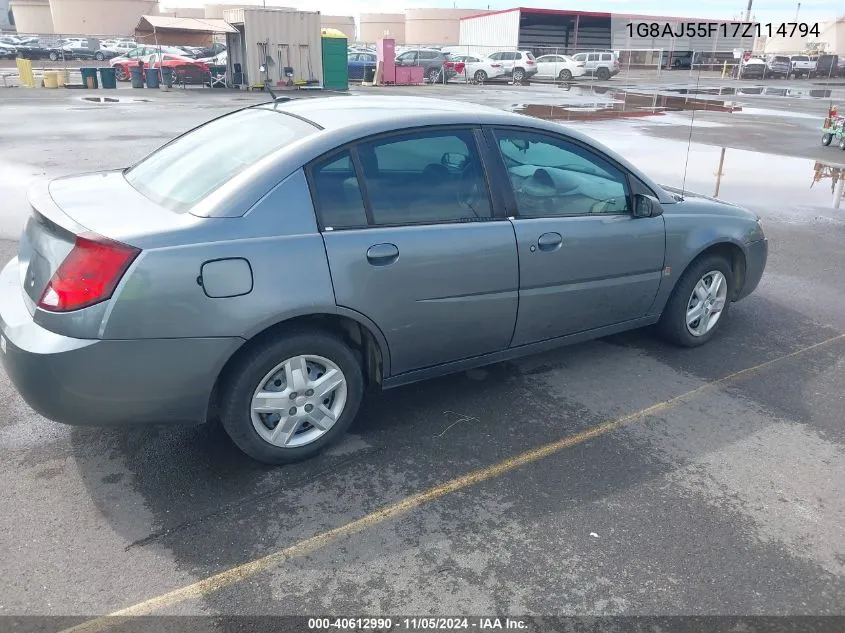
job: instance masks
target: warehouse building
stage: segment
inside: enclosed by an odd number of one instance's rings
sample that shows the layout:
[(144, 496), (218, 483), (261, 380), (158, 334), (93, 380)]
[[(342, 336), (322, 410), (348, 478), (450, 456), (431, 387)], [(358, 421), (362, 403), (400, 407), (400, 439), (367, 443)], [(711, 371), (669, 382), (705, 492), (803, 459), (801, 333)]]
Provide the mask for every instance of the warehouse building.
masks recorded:
[[(460, 45), (481, 52), (508, 49), (530, 50), (537, 54), (544, 54), (554, 51), (567, 54), (593, 50), (618, 50), (623, 61), (630, 59), (635, 63), (656, 63), (662, 51), (695, 51), (701, 53), (729, 53), (737, 49), (752, 50), (754, 37), (743, 37), (744, 33), (734, 22), (660, 16), (649, 16), (531, 8), (515, 8), (501, 11), (488, 12), (460, 19)], [(688, 37), (685, 32), (687, 25), (701, 22), (712, 22), (721, 25), (703, 37)], [(658, 23), (658, 36), (652, 38), (650, 26)], [(682, 33), (678, 38), (670, 33)]]

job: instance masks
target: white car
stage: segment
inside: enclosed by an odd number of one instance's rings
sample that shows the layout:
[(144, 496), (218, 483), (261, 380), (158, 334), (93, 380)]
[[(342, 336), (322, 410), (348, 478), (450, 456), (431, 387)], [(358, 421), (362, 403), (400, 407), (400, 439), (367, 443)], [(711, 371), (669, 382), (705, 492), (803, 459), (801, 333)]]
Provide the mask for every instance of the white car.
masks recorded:
[(138, 45), (135, 41), (129, 40), (105, 40), (101, 42), (101, 49), (118, 53), (122, 55), (138, 47)]
[(548, 79), (564, 81), (569, 81), (577, 77), (582, 77), (585, 73), (585, 63), (576, 61), (567, 55), (555, 54), (549, 54), (536, 58), (537, 70), (536, 78)]
[(449, 54), (449, 61), (465, 62), (465, 76), (469, 79), (481, 84), (487, 80), (505, 76), (505, 68), (501, 63), (490, 59), (479, 53), (470, 52), (465, 54)]

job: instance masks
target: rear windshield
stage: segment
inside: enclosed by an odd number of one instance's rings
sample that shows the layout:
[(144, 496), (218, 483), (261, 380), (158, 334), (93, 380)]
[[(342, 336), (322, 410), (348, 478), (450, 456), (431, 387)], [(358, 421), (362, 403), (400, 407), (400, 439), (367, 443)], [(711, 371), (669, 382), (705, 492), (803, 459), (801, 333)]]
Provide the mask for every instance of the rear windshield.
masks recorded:
[(533, 60), (535, 59), (534, 55), (530, 52), (528, 52), (527, 51), (526, 56), (529, 60)]
[(314, 125), (270, 108), (259, 107), (242, 110), (214, 120), (170, 142), (126, 171), (125, 176), (130, 185), (151, 200), (176, 212), (184, 212), (241, 172), (277, 150), (319, 130)]
[(791, 59), (794, 61), (806, 62), (810, 61), (809, 57), (807, 56), (793, 56)]
[(790, 61), (791, 60), (787, 57), (783, 56), (776, 56), (775, 58), (774, 56), (774, 61), (778, 62), (782, 62), (789, 63)]

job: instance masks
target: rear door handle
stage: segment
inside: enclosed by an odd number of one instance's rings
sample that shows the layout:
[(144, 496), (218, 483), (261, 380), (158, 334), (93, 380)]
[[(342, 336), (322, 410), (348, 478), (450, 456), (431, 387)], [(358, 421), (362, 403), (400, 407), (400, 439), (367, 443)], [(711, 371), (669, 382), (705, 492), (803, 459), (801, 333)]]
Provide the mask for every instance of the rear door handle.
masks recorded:
[(560, 247), (562, 243), (562, 236), (556, 232), (548, 232), (541, 235), (538, 239), (538, 247), (544, 251), (553, 251)]
[(395, 244), (389, 243), (373, 244), (367, 251), (367, 258), (370, 264), (377, 266), (383, 266), (391, 264), (397, 260), (399, 256), (399, 249)]

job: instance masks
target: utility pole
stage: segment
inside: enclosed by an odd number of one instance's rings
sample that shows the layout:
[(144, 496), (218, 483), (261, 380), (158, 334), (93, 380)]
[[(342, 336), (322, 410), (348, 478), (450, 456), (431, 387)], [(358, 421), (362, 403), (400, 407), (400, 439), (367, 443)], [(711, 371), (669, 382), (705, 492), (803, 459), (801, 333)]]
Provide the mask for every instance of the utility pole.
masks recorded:
[(745, 15), (745, 22), (751, 21), (750, 20), (750, 16), (753, 0), (748, 0), (748, 2)]
[(795, 17), (795, 22), (797, 22), (801, 6), (801, 2), (799, 1), (797, 4), (796, 12)]

